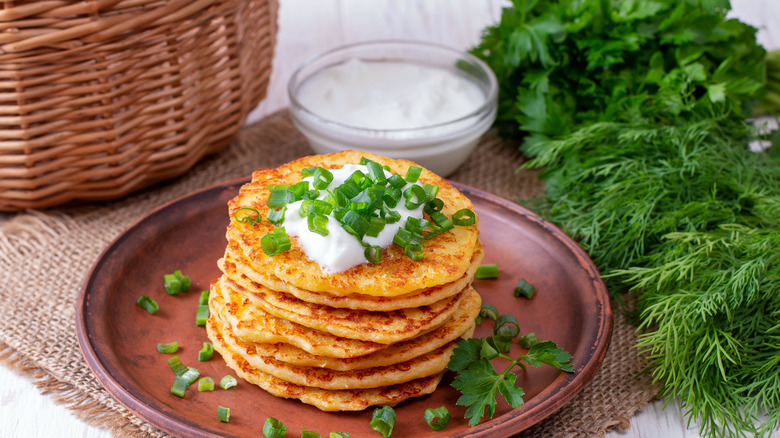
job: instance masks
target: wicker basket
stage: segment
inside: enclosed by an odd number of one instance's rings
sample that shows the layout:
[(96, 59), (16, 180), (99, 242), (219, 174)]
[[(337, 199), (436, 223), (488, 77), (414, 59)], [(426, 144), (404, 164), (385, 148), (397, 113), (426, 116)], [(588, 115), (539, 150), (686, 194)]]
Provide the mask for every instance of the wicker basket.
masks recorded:
[(0, 211), (48, 207), (68, 202), (115, 199), (154, 182), (181, 175), (207, 154), (218, 151), (230, 142), (249, 113), (265, 95), (270, 75), (276, 31), (277, 0), (2, 0), (4, 8), (0, 9)]

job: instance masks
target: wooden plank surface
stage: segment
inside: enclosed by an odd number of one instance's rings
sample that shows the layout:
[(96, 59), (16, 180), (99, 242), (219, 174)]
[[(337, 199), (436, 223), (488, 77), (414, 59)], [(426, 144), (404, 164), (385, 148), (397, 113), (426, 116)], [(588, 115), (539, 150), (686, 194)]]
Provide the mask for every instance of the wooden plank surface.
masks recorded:
[[(347, 43), (377, 39), (412, 39), (434, 42), (457, 48), (465, 49), (476, 44), (483, 28), (499, 19), (503, 1), (481, 0), (281, 0), (278, 39), (271, 82), (267, 97), (250, 116), (250, 122), (288, 105), (286, 82), (296, 67), (308, 58), (328, 49)], [(0, 367), (0, 437), (80, 437), (101, 438), (110, 436), (107, 432), (88, 425), (70, 414), (68, 410), (37, 390), (29, 378), (18, 375), (8, 368)], [(653, 403), (631, 419), (631, 428), (624, 432), (609, 432), (608, 438), (644, 438), (648, 437), (693, 438), (700, 436), (695, 427), (690, 430), (677, 405), (673, 404), (663, 409), (661, 401)], [(767, 49), (780, 48), (780, 0), (734, 0), (732, 14), (759, 28), (758, 39)], [(0, 220), (10, 215), (0, 215)]]

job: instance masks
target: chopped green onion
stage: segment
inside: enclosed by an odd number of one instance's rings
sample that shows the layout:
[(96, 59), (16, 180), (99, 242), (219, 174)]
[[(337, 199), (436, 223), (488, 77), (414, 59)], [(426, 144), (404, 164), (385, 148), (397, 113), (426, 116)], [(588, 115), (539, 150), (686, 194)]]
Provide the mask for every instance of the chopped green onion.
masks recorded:
[(389, 406), (383, 406), (373, 411), (372, 418), (370, 422), (370, 427), (380, 433), (386, 438), (388, 438), (392, 433), (396, 419), (396, 412)]
[(407, 181), (402, 177), (398, 174), (396, 173), (391, 176), (388, 180), (389, 185), (395, 188), (400, 189), (404, 187), (407, 183)]
[(313, 182), (312, 184), (315, 189), (320, 190), (326, 189), (333, 180), (333, 174), (328, 170), (324, 168), (320, 167), (310, 167), (302, 170), (300, 174), (304, 177), (313, 177)]
[[(237, 222), (244, 222), (254, 225), (260, 222), (262, 218), (258, 210), (253, 208), (243, 207), (235, 211), (234, 216)], [(254, 212), (254, 216), (250, 215), (249, 212)], [(245, 213), (239, 216), (239, 213), (241, 213), (243, 212)]]
[(164, 287), (167, 293), (171, 295), (177, 294), (182, 291), (182, 281), (173, 274), (165, 274), (163, 277), (164, 283)]
[(203, 343), (203, 347), (200, 351), (199, 349), (198, 360), (201, 361), (207, 361), (211, 359), (214, 351), (213, 346), (210, 342), (205, 342)]
[(221, 379), (219, 384), (221, 388), (226, 389), (226, 390), (237, 385), (237, 381), (236, 378), (231, 375), (226, 375)]
[(410, 210), (417, 208), (426, 202), (426, 195), (424, 190), (421, 186), (417, 185), (411, 185), (403, 191), (403, 196), (405, 199), (405, 207)]
[(203, 377), (199, 379), (198, 384), (198, 390), (199, 392), (206, 391), (210, 391), (214, 390), (214, 382), (213, 378), (209, 377)]
[(171, 353), (175, 353), (178, 349), (178, 343), (176, 342), (171, 342), (169, 343), (158, 343), (157, 346), (157, 350), (161, 353), (169, 354)]
[(272, 209), (279, 208), (283, 207), (292, 202), (294, 202), (294, 194), (290, 189), (289, 185), (272, 185), (267, 187), (270, 193), (268, 201), (267, 202), (267, 206)]
[(404, 179), (409, 183), (413, 183), (417, 182), (421, 174), (422, 168), (417, 166), (410, 166), (408, 170)]
[(530, 349), (534, 345), (539, 343), (539, 340), (537, 336), (534, 332), (530, 332), (530, 333), (518, 338), (518, 344), (522, 347), (526, 349)]
[(378, 246), (367, 246), (364, 251), (364, 255), (367, 260), (373, 264), (377, 264), (381, 262), (382, 252), (382, 248)]
[(386, 187), (382, 197), (385, 205), (390, 208), (395, 208), (399, 201), (402, 196), (402, 192), (401, 189), (393, 186)]
[(145, 310), (152, 315), (156, 314), (159, 309), (159, 307), (155, 300), (147, 296), (143, 295), (137, 300), (137, 304)]
[(309, 231), (319, 234), (323, 236), (328, 236), (329, 232), (327, 228), (327, 224), (329, 220), (328, 216), (321, 214), (313, 213), (308, 215), (307, 219)]
[(498, 310), (494, 306), (487, 304), (482, 304), (479, 314), (480, 317), (486, 318), (496, 321), (499, 315)]
[(509, 314), (501, 314), (496, 320), (494, 330), (494, 334), (501, 336), (507, 336), (514, 337), (518, 335), (520, 330), (516, 319), (513, 315)]
[(446, 427), (452, 417), (448, 410), (444, 405), (436, 409), (426, 409), (424, 413), (424, 419), (433, 430), (437, 431), (441, 430)]
[(267, 417), (263, 427), (263, 433), (266, 438), (282, 438), (285, 436), (287, 429), (282, 422), (272, 417)]
[(385, 174), (384, 170), (381, 165), (373, 161), (369, 161), (365, 164), (368, 168), (369, 173), (369, 177), (375, 184), (379, 184), (383, 185), (387, 184), (387, 178)]
[(285, 231), (284, 227), (275, 227), (273, 232), (265, 235), (261, 238), (261, 246), (264, 253), (269, 256), (274, 256), (291, 248), (291, 242)]
[(349, 433), (345, 432), (330, 432), (329, 437), (330, 438), (351, 438), (351, 436)]
[(305, 429), (302, 430), (301, 438), (321, 438), (321, 435), (318, 433), (313, 431), (309, 431)]
[(463, 226), (468, 226), (476, 224), (476, 215), (471, 209), (463, 209), (459, 210), (452, 215), (452, 221), (454, 225)]
[(404, 249), (404, 254), (408, 257), (415, 261), (421, 261), (424, 257), (424, 247), (420, 243), (416, 244), (411, 244), (407, 245)]
[(186, 390), (189, 384), (186, 380), (181, 377), (177, 375), (174, 379), (174, 381), (170, 391), (173, 394), (183, 398)]
[(173, 274), (174, 274), (174, 276), (180, 280), (181, 284), (181, 291), (184, 292), (188, 291), (190, 287), (191, 283), (191, 277), (183, 275), (180, 270), (175, 270)]
[(432, 211), (433, 212), (436, 211), (437, 212), (442, 210), (444, 205), (444, 201), (439, 198), (435, 198), (435, 199), (428, 201), (425, 206), (424, 211), (430, 215)]
[(380, 211), (380, 215), (388, 224), (397, 222), (401, 219), (401, 215), (398, 211), (390, 210), (385, 206), (383, 206)]
[(336, 187), (335, 191), (340, 192), (347, 199), (351, 199), (358, 195), (362, 190), (358, 184), (351, 178), (347, 178), (340, 186)]
[(370, 194), (370, 189), (366, 188), (352, 198), (350, 200), (348, 207), (351, 210), (362, 212), (366, 212), (372, 207), (373, 201)]
[(370, 218), (367, 229), (365, 235), (372, 237), (377, 237), (384, 228), (386, 224), (385, 220), (379, 217), (374, 216)]
[(229, 422), (230, 412), (230, 408), (225, 407), (221, 406), (218, 406), (217, 413), (217, 417), (221, 422), (225, 422), (225, 423)]
[(200, 373), (198, 369), (190, 367), (188, 367), (187, 371), (186, 371), (182, 374), (178, 377), (180, 377), (186, 381), (188, 386), (195, 382), (198, 378), (200, 375)]
[(198, 305), (196, 312), (196, 326), (205, 326), (209, 317), (209, 305)]
[(437, 199), (436, 196), (439, 190), (439, 187), (428, 183), (424, 183), (426, 184), (423, 184), (423, 189), (426, 194), (426, 202), (430, 202), (434, 200), (435, 199)]
[(267, 219), (274, 225), (279, 226), (283, 224), (286, 211), (286, 206), (278, 210), (270, 209), (267, 215)]
[(209, 290), (205, 290), (201, 292), (201, 295), (198, 304), (201, 305), (207, 305), (208, 303), (210, 292)]
[(522, 296), (530, 299), (534, 295), (535, 291), (535, 287), (523, 279), (520, 279), (517, 284), (514, 290), (514, 297), (518, 297)]
[(486, 264), (484, 265), (480, 265), (477, 269), (475, 273), (475, 279), (491, 279), (498, 278), (499, 275), (498, 266), (497, 264)]
[(174, 356), (166, 360), (170, 368), (175, 374), (180, 376), (186, 372), (189, 367), (184, 366), (178, 357), (179, 356)]
[(368, 220), (366, 219), (357, 212), (353, 210), (348, 210), (340, 221), (343, 228), (348, 232), (362, 241), (369, 224)]

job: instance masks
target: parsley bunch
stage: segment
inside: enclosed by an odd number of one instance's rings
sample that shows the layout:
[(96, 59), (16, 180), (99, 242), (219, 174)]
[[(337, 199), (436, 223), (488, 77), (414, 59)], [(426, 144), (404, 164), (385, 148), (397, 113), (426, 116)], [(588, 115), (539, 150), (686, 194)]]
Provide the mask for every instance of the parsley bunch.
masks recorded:
[(759, 138), (755, 129), (745, 121), (758, 97), (771, 96), (774, 74), (765, 52), (755, 41), (755, 29), (734, 19), (726, 19), (729, 1), (717, 0), (562, 0), (547, 2), (518, 0), (504, 10), (500, 23), (487, 29), (474, 53), (489, 62), (500, 81), (499, 126), (503, 135), (521, 139), (523, 151), (532, 159), (525, 166), (543, 168), (540, 177), (545, 183), (545, 194), (533, 202), (536, 209), (576, 238), (598, 266), (614, 296), (626, 289), (638, 294), (637, 322), (644, 331), (638, 346), (652, 360), (652, 372), (668, 397), (679, 397), (691, 420), (700, 421), (704, 434), (711, 436), (769, 436), (780, 424), (780, 133), (769, 134), (775, 144), (758, 153), (750, 151), (749, 142)]

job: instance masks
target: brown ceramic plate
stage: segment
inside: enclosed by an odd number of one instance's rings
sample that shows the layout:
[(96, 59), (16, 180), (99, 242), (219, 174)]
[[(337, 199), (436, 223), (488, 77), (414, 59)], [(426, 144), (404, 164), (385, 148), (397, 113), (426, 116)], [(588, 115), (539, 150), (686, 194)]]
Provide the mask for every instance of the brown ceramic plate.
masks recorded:
[[(208, 362), (197, 362), (198, 351), (207, 339), (204, 328), (195, 326), (195, 310), (201, 290), (208, 289), (209, 282), (220, 275), (216, 263), (226, 245), (224, 234), (228, 221), (226, 203), (245, 181), (232, 181), (188, 195), (159, 208), (132, 226), (105, 250), (86, 279), (77, 314), (77, 332), (81, 350), (98, 381), (117, 400), (135, 414), (160, 429), (177, 436), (261, 436), (266, 417), (274, 417), (286, 424), (289, 436), (299, 436), (304, 427), (327, 437), (330, 431), (346, 431), (354, 436), (380, 436), (368, 426), (373, 409), (362, 412), (326, 413), (298, 401), (277, 398), (243, 381), (229, 390), (198, 392), (195, 383), (181, 399), (169, 392), (174, 377), (167, 364), (168, 355), (157, 352), (156, 343), (177, 341), (180, 347), (176, 354), (183, 363), (218, 381), (226, 374), (236, 375), (226, 367), (218, 354)], [(522, 332), (535, 332), (541, 340), (552, 340), (572, 354), (575, 373), (567, 374), (546, 366), (518, 372), (517, 384), (525, 390), (524, 405), (513, 410), (501, 399), (493, 416), (472, 429), (463, 418), (466, 409), (455, 405), (459, 393), (450, 386), (452, 375), (447, 373), (438, 389), (429, 396), (409, 400), (395, 407), (398, 419), (392, 437), (449, 436), (510, 436), (551, 415), (584, 388), (600, 365), (607, 349), (612, 329), (612, 315), (607, 291), (590, 259), (568, 236), (530, 211), (499, 197), (468, 187), (457, 185), (474, 203), (486, 252), (484, 263), (499, 263), (500, 279), (474, 282), (484, 301), (518, 318)], [(162, 287), (162, 276), (177, 269), (193, 278), (190, 292), (169, 297)], [(446, 430), (433, 433), (423, 419), (424, 409), (446, 405), (453, 416)], [(535, 285), (537, 293), (531, 300), (513, 297), (513, 290), (520, 277)], [(161, 310), (152, 316), (134, 303), (142, 294), (156, 299)], [(231, 407), (230, 423), (221, 423), (217, 418), (217, 406)], [(488, 335), (492, 322), (480, 325), (475, 336)]]

